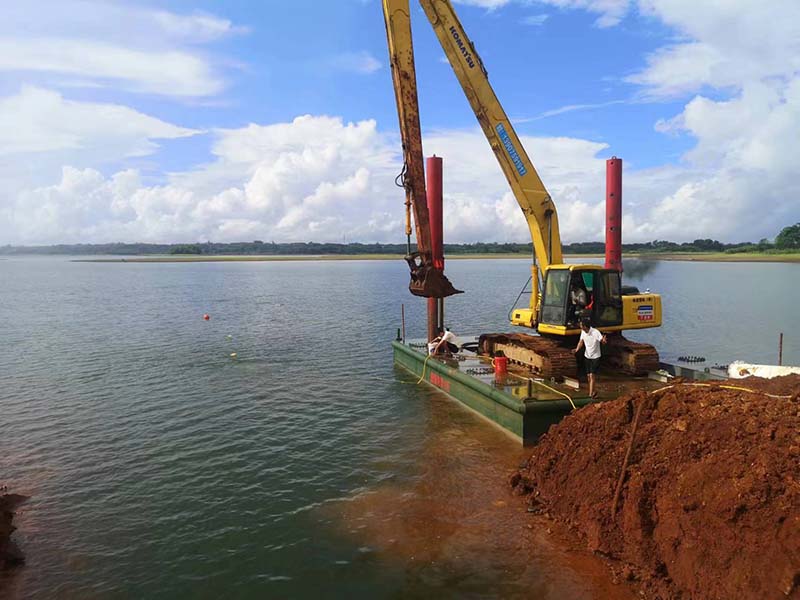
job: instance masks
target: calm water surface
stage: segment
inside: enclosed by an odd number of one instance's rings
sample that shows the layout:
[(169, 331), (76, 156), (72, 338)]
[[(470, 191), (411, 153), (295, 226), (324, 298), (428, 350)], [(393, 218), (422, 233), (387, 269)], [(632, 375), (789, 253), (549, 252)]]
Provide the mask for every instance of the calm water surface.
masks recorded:
[[(526, 454), (512, 439), (435, 391), (420, 386), (392, 367), (389, 343), (399, 325), (400, 303), (405, 301), (409, 336), (423, 335), (423, 303), (406, 292), (407, 273), (401, 261), (133, 264), (74, 263), (60, 257), (0, 259), (0, 482), (33, 496), (20, 516), (18, 537), (28, 554), (29, 564), (10, 579), (0, 580), (0, 594), (27, 598), (334, 597), (628, 597), (626, 592), (612, 586), (592, 558), (570, 556), (541, 529), (505, 491), (504, 478)], [(800, 334), (789, 329), (800, 265), (695, 263), (658, 263), (639, 280), (631, 268), (626, 281), (663, 293), (665, 327), (634, 336), (655, 343), (666, 358), (692, 353), (722, 364), (738, 358), (759, 362), (776, 362), (778, 332), (786, 331), (785, 362), (800, 363)], [(472, 261), (450, 261), (450, 279), (467, 293), (448, 302), (449, 322), (458, 333), (506, 329), (505, 315), (528, 274), (524, 260)]]

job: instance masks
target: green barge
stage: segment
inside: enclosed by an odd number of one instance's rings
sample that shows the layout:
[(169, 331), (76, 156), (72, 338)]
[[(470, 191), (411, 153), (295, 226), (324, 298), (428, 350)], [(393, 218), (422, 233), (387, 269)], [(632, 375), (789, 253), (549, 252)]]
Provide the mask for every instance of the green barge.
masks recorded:
[(393, 345), (394, 364), (444, 392), (478, 414), (505, 429), (526, 445), (534, 444), (549, 427), (558, 422), (571, 411), (595, 402), (602, 402), (636, 390), (653, 390), (663, 386), (671, 377), (678, 376), (687, 379), (725, 379), (722, 375), (661, 363), (662, 370), (647, 377), (636, 377), (601, 374), (597, 400), (589, 398), (585, 384), (568, 378), (558, 381), (534, 377), (521, 367), (510, 365), (508, 374), (496, 375), (490, 358), (467, 352), (463, 352), (450, 356), (428, 356), (425, 340), (394, 340)]

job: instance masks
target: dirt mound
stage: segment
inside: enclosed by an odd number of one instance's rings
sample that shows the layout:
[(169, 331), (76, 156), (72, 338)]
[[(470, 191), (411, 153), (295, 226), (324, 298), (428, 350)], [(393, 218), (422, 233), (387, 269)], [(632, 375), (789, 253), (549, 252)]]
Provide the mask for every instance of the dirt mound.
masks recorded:
[(800, 395), (800, 374), (791, 374), (770, 379), (766, 379), (755, 377), (750, 377), (738, 380), (729, 380), (722, 383), (725, 385), (739, 386), (747, 388), (760, 390), (768, 393), (780, 395), (791, 395), (796, 396)]
[(590, 548), (620, 562), (623, 576), (639, 580), (649, 598), (800, 598), (800, 378), (794, 376), (771, 381), (743, 380), (732, 384), (790, 397), (782, 399), (724, 388), (680, 385), (651, 394), (639, 393), (581, 409), (555, 426), (539, 441), (534, 453), (510, 481), (520, 493), (529, 494), (531, 505), (572, 526), (585, 540)]
[(10, 537), (15, 528), (12, 524), (15, 509), (28, 498), (15, 494), (2, 494), (0, 497), (0, 570), (10, 567), (24, 562), (24, 557)]

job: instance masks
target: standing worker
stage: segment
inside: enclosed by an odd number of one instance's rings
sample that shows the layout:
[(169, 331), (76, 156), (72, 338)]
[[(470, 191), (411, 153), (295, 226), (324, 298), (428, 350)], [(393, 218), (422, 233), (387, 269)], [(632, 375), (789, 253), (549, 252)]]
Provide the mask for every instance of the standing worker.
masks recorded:
[(598, 330), (592, 327), (588, 319), (583, 319), (580, 324), (581, 328), (580, 338), (577, 346), (573, 352), (577, 354), (580, 351), (581, 347), (585, 347), (585, 368), (589, 385), (589, 396), (593, 399), (597, 399), (597, 394), (595, 390), (595, 376), (598, 370), (601, 356), (601, 343), (607, 343), (607, 338)]

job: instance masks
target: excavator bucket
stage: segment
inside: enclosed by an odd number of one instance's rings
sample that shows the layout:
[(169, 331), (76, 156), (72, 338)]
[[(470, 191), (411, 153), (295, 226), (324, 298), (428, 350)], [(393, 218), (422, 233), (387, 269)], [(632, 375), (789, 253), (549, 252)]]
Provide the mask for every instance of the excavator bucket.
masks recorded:
[(420, 297), (437, 298), (442, 298), (457, 294), (464, 292), (456, 289), (444, 274), (442, 270), (436, 268), (431, 264), (425, 264), (418, 252), (411, 255), (406, 257), (411, 273), (411, 280), (409, 285), (409, 289), (412, 294)]

